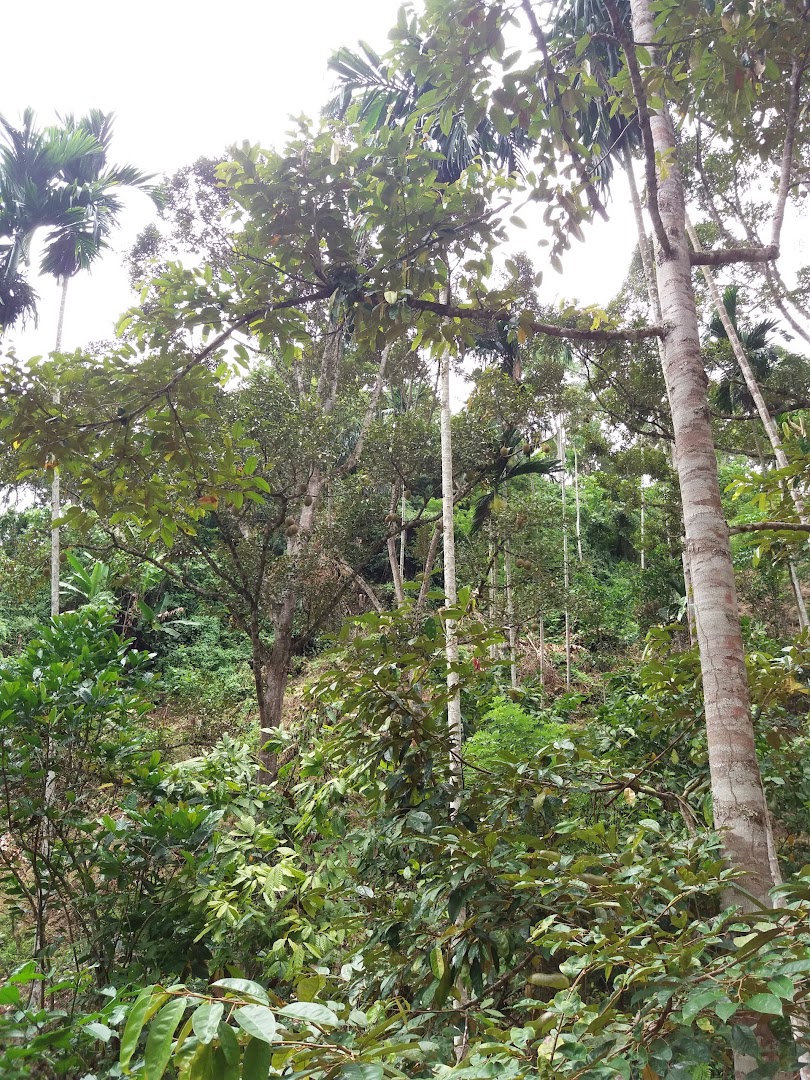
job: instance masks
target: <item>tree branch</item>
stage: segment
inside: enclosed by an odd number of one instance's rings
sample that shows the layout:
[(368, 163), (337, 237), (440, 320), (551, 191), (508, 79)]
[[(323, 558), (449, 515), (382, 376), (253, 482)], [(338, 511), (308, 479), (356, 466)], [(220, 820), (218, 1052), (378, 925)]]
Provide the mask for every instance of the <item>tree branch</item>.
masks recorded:
[(788, 531), (810, 533), (810, 523), (787, 522), (771, 521), (763, 521), (759, 522), (746, 523), (733, 526), (729, 526), (729, 534), (731, 535), (763, 531)]
[(658, 186), (655, 149), (650, 122), (650, 114), (643, 81), (637, 60), (633, 41), (622, 21), (618, 8), (614, 0), (604, 0), (614, 32), (621, 43), (625, 57), (636, 103), (644, 148), (645, 174), (648, 198), (648, 210), (659, 247), (668, 259), (671, 255), (671, 247), (660, 214), (658, 202)]
[[(668, 332), (666, 328), (658, 326), (621, 330), (590, 330), (561, 326), (532, 320), (520, 322), (527, 330), (554, 338), (602, 343), (619, 342), (637, 342), (654, 338), (664, 338)], [(479, 322), (489, 322), (508, 320), (514, 316), (514, 312), (507, 309), (492, 310), (480, 307), (469, 308), (415, 298), (405, 298), (404, 303), (410, 308), (420, 311), (428, 311), (446, 318), (468, 319)], [(380, 302), (383, 298), (377, 294), (369, 299)]]
[(803, 57), (793, 61), (787, 110), (785, 119), (786, 127), (780, 171), (780, 178), (772, 221), (771, 246), (778, 249), (792, 174), (796, 127), (800, 110), (800, 94), (802, 81), (807, 65), (808, 52), (806, 48)]
[(750, 264), (768, 262), (777, 259), (780, 253), (778, 246), (772, 245), (758, 248), (741, 248), (712, 251), (690, 251), (690, 265), (695, 266), (718, 266), (736, 263), (745, 263)]

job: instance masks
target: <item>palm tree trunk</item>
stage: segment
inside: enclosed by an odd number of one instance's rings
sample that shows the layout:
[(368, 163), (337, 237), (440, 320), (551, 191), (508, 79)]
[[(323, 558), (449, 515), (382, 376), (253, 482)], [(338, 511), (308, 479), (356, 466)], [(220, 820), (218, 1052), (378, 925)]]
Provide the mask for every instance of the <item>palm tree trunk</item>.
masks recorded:
[(406, 531), (404, 527), (406, 518), (407, 503), (404, 486), (401, 501), (401, 511), (400, 516), (402, 523), (402, 529), (400, 535), (399, 558), (399, 571), (400, 581), (404, 581), (405, 573), (406, 535)]
[(568, 531), (566, 513), (566, 477), (565, 464), (566, 446), (564, 425), (560, 422), (557, 437), (557, 455), (563, 466), (560, 479), (561, 489), (563, 548), (564, 606), (565, 640), (566, 678), (566, 688), (569, 692), (571, 688), (571, 625), (569, 607), (569, 598), (570, 578), (568, 544)]
[[(457, 589), (454, 536), (454, 495), (450, 395), (450, 355), (445, 351), (440, 360), (440, 408), (443, 546), (444, 568), (444, 590), (447, 605), (453, 607), (457, 604)], [(446, 626), (447, 687), (451, 696), (448, 705), (448, 729), (450, 745), (450, 776), (455, 792), (452, 803), (453, 813), (457, 812), (460, 806), (463, 788), (462, 749), (463, 736), (459, 679), (456, 667), (459, 655), (455, 620), (447, 619)]]
[(517, 689), (518, 684), (517, 671), (517, 635), (516, 631), (512, 575), (512, 556), (508, 543), (504, 549), (504, 567), (507, 621), (510, 665), (510, 684), (513, 689)]
[(642, 475), (640, 483), (640, 567), (642, 573), (646, 568), (646, 552), (645, 519), (646, 503), (644, 482), (644, 478)]
[(574, 468), (574, 482), (575, 504), (576, 515), (575, 522), (575, 530), (577, 550), (577, 561), (582, 564), (583, 558), (581, 536), (581, 511), (579, 487), (578, 466), (578, 456), (575, 447), (573, 452)]
[[(625, 149), (623, 156), (624, 169), (628, 182), (637, 230), (639, 251), (652, 315), (657, 325), (662, 323), (661, 308), (656, 277), (650, 252), (650, 248), (644, 222), (642, 207), (634, 172), (632, 156), (629, 151)], [(694, 645), (697, 638), (697, 633), (689, 553), (684, 535), (681, 539), (681, 556), (686, 602), (687, 623), (689, 634), (690, 646)], [(678, 476), (677, 455), (674, 442), (671, 446), (672, 468)], [(664, 345), (662, 339), (656, 339), (660, 359), (663, 367), (664, 361)]]
[[(683, 183), (678, 165), (674, 127), (666, 107), (647, 116), (658, 175), (658, 209), (669, 251), (657, 252), (656, 273), (663, 325), (671, 327), (663, 342), (663, 371), (671, 409), (688, 552), (697, 617), (715, 824), (721, 833), (728, 862), (739, 872), (743, 891), (734, 892), (734, 900), (749, 909), (758, 901), (768, 904), (773, 881), (768, 856), (769, 819), (756, 752), (728, 529), (723, 513), (707, 395), (707, 379), (702, 361), (695, 296), (692, 285)], [(654, 41), (657, 36), (649, 0), (631, 0), (633, 40)], [(629, 56), (634, 52), (625, 28), (615, 24), (615, 33), (623, 33)], [(666, 173), (660, 171), (660, 162), (667, 161)]]
[[(51, 534), (51, 617), (59, 615), (60, 605), (60, 529), (52, 523), (59, 519), (61, 511), (60, 477), (58, 464), (53, 460), (51, 494), (52, 529)], [(62, 285), (55, 346), (55, 353), (61, 350), (69, 277), (65, 276), (62, 280)], [(61, 399), (59, 389), (54, 394), (53, 400), (55, 405), (59, 405)]]
[[(781, 438), (753, 369), (715, 281), (713, 273), (709, 267), (703, 266), (702, 271), (711, 298), (726, 334), (771, 445), (779, 469), (787, 469), (789, 462), (783, 448)], [(792, 557), (789, 561), (789, 574), (796, 601), (800, 631), (810, 629), (806, 607), (800, 590), (797, 571)], [(805, 505), (800, 492), (794, 487), (788, 487), (800, 523), (807, 525), (808, 521)], [(686, 230), (695, 251), (702, 250), (697, 234), (687, 217)]]

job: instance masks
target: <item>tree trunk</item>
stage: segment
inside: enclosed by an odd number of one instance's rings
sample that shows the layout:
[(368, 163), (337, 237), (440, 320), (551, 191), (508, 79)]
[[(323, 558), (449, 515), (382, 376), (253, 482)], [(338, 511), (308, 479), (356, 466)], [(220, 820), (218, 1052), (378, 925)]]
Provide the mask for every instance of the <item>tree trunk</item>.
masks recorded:
[[(736, 328), (728, 313), (722, 296), (715, 282), (713, 273), (708, 266), (701, 267), (710, 295), (744, 379), (770, 443), (779, 469), (787, 469), (789, 464), (779, 433)], [(792, 557), (789, 561), (790, 578), (796, 601), (800, 629), (803, 633), (810, 627), (807, 612), (799, 585), (795, 564)], [(788, 490), (801, 524), (808, 524), (808, 519), (803, 499), (798, 489), (791, 486)], [(698, 237), (690, 222), (686, 218), (686, 230), (695, 252), (702, 250)]]
[[(266, 660), (262, 664), (262, 684), (258, 687), (261, 729), (281, 727), (283, 702), (294, 648), (293, 630), (295, 615), (300, 593), (296, 573), (296, 562), (314, 529), (318, 510), (326, 488), (325, 477), (316, 465), (310, 473), (305, 497), (299, 512), (297, 526), (292, 535), (287, 534), (287, 555), (291, 568), (290, 576), (283, 593), (273, 606), (274, 641)], [(335, 405), (342, 350), (342, 327), (329, 331), (324, 347), (318, 384), (318, 395), (324, 416), (331, 414)], [(262, 784), (275, 781), (279, 765), (277, 754), (264, 750), (265, 739), (260, 739), (258, 779)]]
[[(446, 351), (440, 359), (440, 398), (441, 412), (440, 423), (441, 445), (442, 505), (444, 572), (444, 588), (447, 606), (455, 606), (457, 602), (457, 591), (454, 534), (454, 495), (450, 397), (450, 355)], [(463, 738), (460, 694), (458, 673), (453, 669), (459, 660), (455, 621), (448, 618), (446, 625), (447, 688), (451, 695), (448, 705), (448, 729), (450, 745), (450, 775), (454, 793), (452, 807), (454, 813), (459, 810), (463, 788), (462, 745)]]
[(518, 685), (517, 668), (517, 635), (516, 631), (512, 575), (512, 556), (508, 543), (504, 549), (504, 568), (506, 603), (507, 623), (510, 666), (510, 684), (513, 689), (517, 689)]
[[(666, 173), (658, 172), (658, 209), (671, 252), (657, 251), (656, 275), (663, 322), (669, 328), (663, 346), (663, 371), (671, 408), (687, 545), (697, 618), (715, 824), (722, 834), (728, 861), (741, 874), (739, 885), (765, 904), (773, 882), (768, 859), (768, 816), (756, 752), (728, 531), (723, 514), (707, 397), (707, 379), (702, 362), (695, 298), (691, 278), (683, 184), (677, 162), (677, 150), (673, 125), (666, 108), (650, 116), (650, 128), (658, 165), (667, 162)], [(655, 41), (655, 28), (649, 0), (631, 0), (633, 36), (636, 41)], [(753, 906), (743, 892), (734, 890), (734, 900), (746, 908)]]
[(441, 539), (442, 529), (441, 523), (437, 522), (432, 533), (427, 555), (425, 560), (422, 583), (416, 605), (416, 613), (420, 612), (424, 607), (432, 578), (433, 568), (438, 550), (439, 543)]
[[(59, 615), (60, 605), (60, 529), (52, 524), (51, 536), (51, 617)], [(60, 517), (61, 508), (60, 477), (58, 463), (53, 460), (51, 496), (51, 505), (52, 523)], [(62, 282), (61, 294), (55, 346), (55, 352), (59, 352), (61, 348), (65, 314), (67, 293), (69, 278), (65, 277)], [(56, 405), (60, 405), (60, 392), (56, 390), (53, 400)]]
[(566, 690), (571, 691), (571, 625), (569, 607), (569, 595), (570, 579), (568, 545), (568, 533), (566, 513), (566, 476), (565, 465), (566, 449), (565, 430), (561, 422), (557, 436), (557, 455), (563, 466), (560, 476), (562, 513), (563, 549), (564, 607), (565, 638), (566, 682)]
[(583, 558), (581, 535), (581, 511), (579, 487), (578, 457), (575, 447), (573, 451), (574, 473), (575, 513), (575, 530), (577, 550), (577, 561), (582, 564)]
[(262, 668), (262, 684), (260, 688), (260, 718), (261, 722), (258, 782), (268, 784), (276, 780), (279, 766), (278, 755), (273, 751), (265, 750), (264, 745), (275, 729), (281, 728), (284, 698), (293, 650), (292, 626), (295, 602), (292, 597), (285, 604), (274, 626), (275, 634), (273, 646)]

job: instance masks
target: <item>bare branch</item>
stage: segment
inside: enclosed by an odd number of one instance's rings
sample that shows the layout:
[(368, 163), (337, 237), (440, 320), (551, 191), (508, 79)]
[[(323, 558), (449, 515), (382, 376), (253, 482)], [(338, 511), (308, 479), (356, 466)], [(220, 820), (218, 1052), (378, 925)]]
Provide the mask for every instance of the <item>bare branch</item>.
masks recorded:
[(656, 169), (656, 156), (650, 122), (650, 114), (643, 81), (637, 60), (633, 41), (622, 21), (615, 0), (605, 0), (605, 6), (608, 12), (614, 32), (621, 43), (626, 60), (637, 108), (644, 149), (645, 173), (648, 197), (648, 209), (658, 244), (667, 259), (671, 256), (671, 247), (660, 214), (658, 202), (658, 183)]
[(806, 533), (810, 533), (810, 523), (787, 522), (771, 521), (763, 521), (741, 524), (728, 527), (731, 535), (763, 531), (789, 531)]
[(808, 51), (806, 48), (803, 57), (795, 59), (792, 66), (788, 104), (785, 120), (786, 128), (781, 162), (779, 183), (772, 221), (771, 246), (778, 249), (788, 196), (790, 191), (794, 152), (796, 128), (800, 110), (800, 94), (802, 81), (807, 65)]
[(772, 245), (758, 248), (736, 248), (713, 251), (690, 251), (690, 265), (695, 266), (719, 266), (737, 263), (745, 263), (749, 264), (769, 262), (778, 258), (780, 253), (778, 246)]

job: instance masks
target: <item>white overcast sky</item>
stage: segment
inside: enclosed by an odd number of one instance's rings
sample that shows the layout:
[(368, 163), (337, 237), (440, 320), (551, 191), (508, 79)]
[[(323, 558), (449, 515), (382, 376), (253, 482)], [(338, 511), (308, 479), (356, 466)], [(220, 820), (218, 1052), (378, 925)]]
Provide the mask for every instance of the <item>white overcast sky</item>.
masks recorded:
[[(0, 111), (13, 123), (27, 105), (33, 107), (44, 124), (60, 113), (82, 113), (92, 106), (117, 113), (112, 158), (158, 174), (170, 172), (202, 155), (220, 155), (228, 145), (246, 140), (269, 146), (281, 144), (291, 115), (315, 115), (329, 94), (332, 81), (325, 64), (332, 50), (364, 39), (384, 52), (389, 28), (395, 23), (398, 0), (241, 0), (213, 3), (209, 0), (122, 0), (95, 10), (67, 4), (62, 0), (33, 0), (28, 4), (7, 4), (3, 13), (4, 48)], [(92, 270), (71, 282), (63, 348), (71, 349), (111, 335), (116, 319), (132, 302), (122, 262), (130, 243), (154, 213), (146, 197), (132, 194), (112, 249)], [(544, 287), (547, 299), (559, 294), (585, 302), (605, 304), (621, 285), (636, 238), (624, 190), (617, 184), (610, 210), (611, 224), (597, 223), (588, 230), (588, 245), (576, 245), (565, 261), (564, 279), (549, 270)], [(18, 335), (15, 343), (22, 356), (45, 352), (53, 347), (58, 299), (55, 286), (45, 278), (35, 283), (41, 296), (39, 325)], [(545, 249), (535, 246), (533, 229), (515, 233), (515, 250), (525, 249), (542, 269)]]

